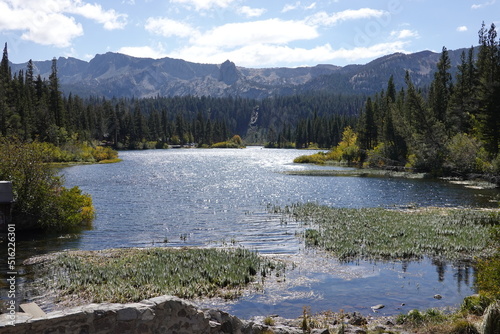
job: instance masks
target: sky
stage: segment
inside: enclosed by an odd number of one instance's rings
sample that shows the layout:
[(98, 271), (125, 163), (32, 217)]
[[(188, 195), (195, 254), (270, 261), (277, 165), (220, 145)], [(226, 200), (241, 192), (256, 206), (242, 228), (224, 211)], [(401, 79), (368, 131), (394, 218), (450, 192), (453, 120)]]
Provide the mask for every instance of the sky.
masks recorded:
[(220, 64), (227, 60), (233, 61), (237, 66), (258, 68), (267, 67), (293, 67), (329, 64), (344, 66), (348, 64), (364, 64), (376, 58), (397, 52), (409, 53), (427, 50), (441, 52), (443, 46), (450, 50), (478, 45), (478, 32), (483, 21), (487, 27), (500, 24), (500, 0), (253, 0), (5, 0), (0, 0), (0, 43), (8, 43), (9, 60), (15, 63), (23, 63), (29, 60), (50, 60), (55, 57), (71, 57), (89, 61), (97, 54), (116, 52), (138, 57), (153, 58), (171, 57), (198, 63)]

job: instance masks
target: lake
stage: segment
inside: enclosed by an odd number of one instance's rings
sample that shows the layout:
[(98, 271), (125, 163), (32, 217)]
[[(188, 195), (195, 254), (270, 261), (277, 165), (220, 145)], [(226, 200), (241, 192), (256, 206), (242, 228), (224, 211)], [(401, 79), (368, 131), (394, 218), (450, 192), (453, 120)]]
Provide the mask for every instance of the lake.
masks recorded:
[[(470, 189), (460, 185), (434, 180), (357, 177), (331, 177), (287, 175), (286, 171), (334, 168), (330, 167), (292, 164), (294, 157), (315, 151), (279, 150), (250, 147), (246, 149), (180, 149), (119, 152), (123, 161), (117, 164), (73, 166), (62, 170), (67, 186), (77, 185), (92, 196), (98, 214), (92, 229), (77, 235), (21, 241), (18, 247), (24, 248), (22, 257), (65, 249), (95, 250), (120, 247), (225, 246), (253, 249), (267, 256), (281, 256), (297, 263), (286, 271), (285, 277), (271, 278), (262, 291), (248, 294), (236, 301), (228, 302), (217, 300), (203, 302), (202, 306), (218, 307), (243, 318), (259, 315), (278, 314), (285, 317), (301, 316), (303, 306), (310, 306), (312, 312), (327, 310), (359, 311), (367, 315), (372, 312), (370, 306), (381, 304), (387, 305), (378, 314), (397, 314), (415, 308), (443, 307), (457, 305), (464, 297), (473, 293), (474, 274), (472, 268), (462, 265), (447, 263), (433, 263), (429, 258), (416, 262), (373, 262), (340, 263), (334, 258), (313, 249), (308, 249), (296, 235), (303, 227), (291, 221), (285, 224), (281, 216), (268, 213), (269, 205), (288, 205), (296, 203), (312, 202), (338, 207), (450, 206), (477, 207), (496, 206), (497, 190)], [(439, 300), (432, 297), (437, 294), (444, 296)]]

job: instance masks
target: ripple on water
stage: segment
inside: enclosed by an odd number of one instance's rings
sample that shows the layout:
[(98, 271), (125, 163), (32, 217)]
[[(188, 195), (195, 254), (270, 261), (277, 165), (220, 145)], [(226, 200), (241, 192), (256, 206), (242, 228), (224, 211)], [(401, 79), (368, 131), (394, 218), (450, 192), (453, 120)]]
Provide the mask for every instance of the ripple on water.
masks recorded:
[[(215, 246), (223, 244), (254, 249), (263, 254), (274, 254), (293, 262), (284, 277), (270, 277), (263, 291), (246, 295), (238, 301), (219, 305), (240, 316), (279, 314), (283, 316), (299, 316), (303, 306), (311, 306), (312, 311), (331, 310), (362, 311), (371, 312), (370, 307), (377, 304), (387, 304), (381, 313), (398, 313), (409, 308), (424, 308), (454, 305), (464, 296), (473, 292), (473, 271), (446, 265), (438, 270), (429, 260), (409, 263), (377, 263), (363, 262), (343, 264), (328, 256), (305, 249), (301, 240), (294, 235), (302, 228), (289, 220), (285, 225), (281, 217), (267, 213), (267, 204), (284, 206), (300, 202), (312, 202), (339, 207), (384, 207), (408, 205), (433, 206), (495, 206), (490, 201), (496, 192), (490, 189), (467, 189), (462, 185), (426, 180), (414, 180), (379, 178), (303, 176), (285, 175), (282, 171), (326, 168), (291, 164), (292, 160), (305, 152), (296, 150), (270, 150), (258, 148), (250, 148), (243, 150), (160, 150), (120, 152), (121, 164), (76, 166), (62, 170), (68, 186), (78, 185), (86, 192), (92, 195), (97, 212), (94, 229), (84, 232), (76, 239), (21, 241), (20, 248), (24, 249), (22, 256), (70, 248), (88, 250), (124, 247), (175, 246)], [(431, 297), (438, 293), (444, 296), (439, 302)]]

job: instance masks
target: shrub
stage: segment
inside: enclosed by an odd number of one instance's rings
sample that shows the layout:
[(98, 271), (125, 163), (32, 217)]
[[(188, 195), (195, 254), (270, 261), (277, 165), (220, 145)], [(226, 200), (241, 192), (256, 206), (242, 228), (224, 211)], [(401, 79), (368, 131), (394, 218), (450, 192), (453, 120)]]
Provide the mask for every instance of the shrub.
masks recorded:
[(479, 316), (483, 315), (485, 310), (491, 304), (491, 299), (487, 297), (480, 295), (473, 295), (471, 296), (465, 297), (460, 307), (460, 311), (461, 311), (467, 314), (471, 314)]
[(240, 136), (238, 135), (234, 135), (230, 140), (230, 142), (232, 142), (240, 146), (244, 145), (243, 144), (243, 142)]
[(273, 326), (275, 325), (275, 321), (274, 318), (273, 318), (269, 316), (268, 315), (265, 319), (264, 317), (263, 324), (269, 326)]
[(320, 152), (312, 155), (302, 156), (295, 159), (294, 162), (299, 163), (308, 163), (323, 164), (328, 161), (345, 162), (349, 165), (353, 163), (358, 162), (360, 158), (360, 151), (358, 145), (356, 144), (357, 140), (357, 135), (350, 127), (346, 127), (343, 133), (342, 140), (337, 146), (333, 148), (327, 153)]
[(77, 186), (70, 189), (62, 187), (53, 195), (51, 207), (52, 211), (42, 222), (42, 227), (47, 230), (55, 231), (68, 230), (73, 230), (83, 225), (89, 225), (93, 220), (95, 216), (95, 210), (92, 204), (92, 200), (90, 196), (86, 194), (82, 194), (81, 190)]
[(100, 161), (107, 160), (116, 159), (118, 156), (117, 152), (110, 147), (97, 146), (97, 147), (92, 150), (92, 155), (95, 160), (96, 161)]
[(327, 155), (323, 152), (319, 152), (311, 155), (303, 155), (298, 157), (294, 159), (294, 163), (309, 163), (320, 164), (324, 164), (327, 159)]
[(496, 252), (491, 256), (487, 258), (479, 260), (477, 266), (477, 279), (476, 284), (479, 290), (479, 293), (487, 297), (495, 299), (500, 299), (500, 225), (495, 225), (490, 230), (490, 242), (495, 249), (496, 247)]
[(40, 143), (24, 143), (15, 139), (0, 138), (0, 179), (12, 182), (16, 201), (13, 206), (13, 221), (18, 224), (21, 229), (70, 230), (81, 224), (89, 224), (95, 215), (90, 196), (84, 194), (77, 188), (67, 189), (63, 187), (63, 180), (56, 176), (56, 172), (45, 163), (47, 149), (54, 149), (52, 145), (40, 145)]
[(445, 163), (447, 167), (454, 171), (457, 171), (462, 173), (483, 172), (485, 162), (487, 159), (487, 154), (479, 140), (466, 134), (460, 133), (450, 139), (447, 145), (448, 154), (447, 154)]
[(241, 138), (239, 135), (234, 135), (230, 140), (222, 142), (219, 142), (212, 145), (211, 148), (241, 148), (245, 147)]
[(464, 319), (460, 319), (453, 324), (451, 329), (450, 334), (477, 334), (479, 333), (477, 329), (468, 321)]

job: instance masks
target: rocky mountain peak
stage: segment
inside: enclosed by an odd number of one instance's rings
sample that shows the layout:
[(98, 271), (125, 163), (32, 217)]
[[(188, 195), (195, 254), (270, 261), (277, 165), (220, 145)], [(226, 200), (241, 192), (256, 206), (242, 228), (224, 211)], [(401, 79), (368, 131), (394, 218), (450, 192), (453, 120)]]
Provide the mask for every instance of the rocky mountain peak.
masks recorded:
[(219, 81), (223, 82), (228, 85), (232, 85), (237, 82), (240, 78), (240, 74), (234, 63), (228, 60), (225, 61), (225, 62), (221, 64), (220, 68)]
[[(235, 96), (259, 99), (271, 96), (290, 95), (315, 91), (332, 92), (346, 94), (373, 94), (385, 88), (389, 77), (393, 74), (396, 87), (404, 87), (405, 72), (409, 71), (416, 86), (423, 87), (431, 83), (440, 54), (429, 51), (423, 51), (411, 54), (397, 53), (381, 57), (363, 65), (349, 65), (341, 67), (325, 64), (309, 67), (287, 68), (283, 67), (271, 68), (253, 68), (237, 67), (230, 59), (219, 65), (194, 63), (180, 59), (166, 58), (159, 59), (139, 58), (111, 52), (97, 56), (88, 62), (72, 58), (59, 58), (57, 64), (61, 87), (65, 94), (73, 93), (84, 97), (88, 96), (119, 97), (183, 96), (187, 95), (219, 97)], [(50, 76), (52, 60), (33, 62), (35, 75), (39, 74), (46, 79)], [(460, 55), (465, 49), (448, 50), (452, 66), (452, 73), (460, 62)], [(27, 64), (11, 64), (13, 73), (26, 69)]]

